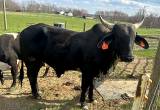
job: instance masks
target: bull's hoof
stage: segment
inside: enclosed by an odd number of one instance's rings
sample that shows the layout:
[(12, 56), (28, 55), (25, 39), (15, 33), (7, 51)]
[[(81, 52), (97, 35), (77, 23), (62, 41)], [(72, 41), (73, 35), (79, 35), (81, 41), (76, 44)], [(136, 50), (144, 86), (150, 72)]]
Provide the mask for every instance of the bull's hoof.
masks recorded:
[(42, 91), (39, 90), (38, 94), (42, 95), (43, 94)]
[(15, 86), (11, 86), (9, 90), (10, 92), (14, 92), (16, 89), (16, 87)]
[(38, 94), (35, 95), (33, 95), (33, 99), (40, 100), (43, 98)]
[(97, 100), (93, 99), (91, 99), (90, 98), (89, 103), (91, 103), (95, 105), (98, 103)]
[(86, 103), (85, 102), (81, 102), (81, 106), (82, 110), (89, 110), (89, 109)]
[(11, 87), (9, 88), (15, 88), (16, 87), (16, 83), (12, 83)]
[(82, 110), (89, 110), (88, 106), (86, 105), (82, 107)]
[(93, 100), (92, 103), (95, 105), (98, 103), (97, 100)]

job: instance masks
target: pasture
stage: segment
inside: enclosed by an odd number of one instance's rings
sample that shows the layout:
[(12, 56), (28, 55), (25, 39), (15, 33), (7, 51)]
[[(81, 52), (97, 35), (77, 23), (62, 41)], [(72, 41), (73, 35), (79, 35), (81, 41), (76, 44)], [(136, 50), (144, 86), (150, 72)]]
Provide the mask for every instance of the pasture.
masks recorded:
[[(66, 23), (66, 28), (72, 30), (81, 32), (82, 30), (83, 32), (84, 24), (85, 22), (86, 24), (85, 30), (87, 30), (91, 28), (94, 24), (99, 23), (99, 20), (95, 19), (86, 19), (75, 17), (71, 17), (60, 15), (55, 14), (39, 13), (31, 13), (13, 12), (9, 12), (7, 13), (8, 27), (7, 31), (4, 31), (4, 23), (2, 22), (3, 20), (3, 14), (4, 13), (0, 12), (0, 34), (8, 32), (19, 32), (28, 26), (33, 24), (40, 23), (45, 23), (51, 25), (52, 25), (55, 23)], [(137, 29), (138, 34), (146, 36), (154, 36), (156, 37), (160, 35), (160, 29), (154, 28), (142, 28), (144, 27)], [(152, 50), (146, 50), (144, 51), (140, 50), (136, 50), (135, 53), (138, 56), (148, 57), (152, 57), (156, 55), (155, 54), (156, 50), (154, 49), (150, 49)]]
[[(53, 23), (61, 22), (63, 23), (67, 22), (67, 24), (66, 28), (71, 30), (78, 31), (83, 31), (84, 21), (86, 24), (86, 30), (90, 29), (94, 24), (99, 23), (99, 20), (95, 19), (86, 19), (75, 17), (71, 17), (60, 15), (53, 14), (41, 13), (31, 13), (13, 12), (8, 12), (7, 14), (8, 24), (8, 28), (7, 32), (18, 32), (25, 28), (26, 27), (32, 24), (40, 23), (44, 23), (48, 24), (53, 25)], [(148, 35), (155, 36), (160, 35), (160, 29), (152, 28), (145, 28), (141, 27), (143, 28), (138, 29), (138, 33), (142, 35)], [(4, 13), (0, 12), (0, 33), (5, 33), (4, 28), (3, 18), (3, 14)]]
[[(50, 70), (47, 78), (41, 78), (45, 68), (42, 68), (39, 75), (38, 81), (42, 95), (43, 100), (38, 101), (32, 99), (27, 96), (31, 96), (30, 92), (30, 88), (27, 76), (25, 75), (24, 83), (22, 88), (18, 84), (16, 88), (13, 93), (9, 89), (12, 79), (10, 74), (11, 73), (7, 71), (4, 77), (5, 77), (6, 81), (5, 80), (5, 85), (1, 86), (0, 84), (0, 97), (2, 101), (0, 105), (0, 110), (5, 108), (7, 110), (11, 109), (16, 110), (37, 110), (41, 109), (44, 110), (47, 108), (50, 110), (81, 110), (78, 104), (80, 95), (80, 83), (81, 73), (73, 71), (67, 71), (65, 75), (61, 78), (54, 77), (54, 71)], [(40, 13), (25, 13), (9, 12), (7, 13), (8, 23), (8, 30), (4, 32), (3, 16), (2, 12), (0, 12), (0, 34), (7, 32), (19, 32), (28, 26), (32, 24), (39, 23), (44, 23), (52, 25), (55, 23), (61, 22), (66, 23), (66, 28), (71, 30), (78, 31), (83, 31), (84, 23), (86, 23), (86, 30), (90, 29), (95, 23), (99, 23), (99, 20), (93, 19), (94, 20), (89, 19), (85, 19), (73, 17), (69, 17), (61, 15), (50, 14)], [(135, 72), (138, 77), (142, 72), (147, 62), (148, 65), (146, 69), (148, 73), (152, 73), (152, 65), (154, 56), (155, 56), (157, 44), (157, 39), (147, 39), (150, 43), (152, 48), (147, 50), (135, 49), (134, 53), (137, 59), (141, 58), (140, 62), (137, 60), (131, 64), (121, 63), (116, 67), (116, 71), (111, 74), (109, 78), (118, 79), (116, 78), (126, 79), (129, 74), (136, 68), (137, 68)], [(90, 108), (94, 110), (99, 110), (103, 108), (105, 110), (128, 110), (131, 108), (131, 104), (134, 98), (128, 101), (120, 100), (116, 100), (111, 103), (106, 101), (105, 107), (101, 97), (95, 92), (97, 100), (98, 100), (98, 104), (94, 106), (93, 105), (89, 105)], [(139, 35), (150, 36), (156, 36), (154, 37), (160, 36), (160, 29), (146, 28), (141, 27), (138, 31)], [(142, 61), (146, 58), (149, 58), (149, 62), (148, 60)]]

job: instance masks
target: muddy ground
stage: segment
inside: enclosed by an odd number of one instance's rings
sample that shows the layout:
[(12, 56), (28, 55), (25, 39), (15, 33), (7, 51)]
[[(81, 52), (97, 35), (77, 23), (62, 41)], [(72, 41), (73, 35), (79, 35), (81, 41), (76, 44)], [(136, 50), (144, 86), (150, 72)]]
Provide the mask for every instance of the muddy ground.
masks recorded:
[[(50, 69), (48, 76), (45, 78), (40, 77), (43, 75), (44, 71), (44, 66), (40, 71), (38, 80), (39, 88), (41, 92), (42, 100), (36, 100), (32, 99), (31, 94), (30, 86), (28, 80), (29, 79), (25, 76), (22, 89), (18, 83), (15, 89), (10, 91), (9, 87), (10, 87), (12, 79), (9, 71), (5, 72), (5, 80), (4, 85), (0, 85), (0, 99), (1, 101), (0, 106), (0, 110), (53, 110), (80, 110), (79, 102), (80, 92), (81, 73), (80, 72), (72, 71), (67, 71), (61, 78), (57, 78), (54, 74), (54, 70)], [(134, 77), (135, 75), (135, 79), (131, 79), (134, 81), (137, 81), (137, 77), (141, 74), (146, 73), (151, 73), (152, 67), (152, 59), (136, 59), (135, 61), (129, 64), (123, 63), (119, 63), (115, 70), (116, 71), (109, 75), (109, 76), (105, 82), (104, 84), (106, 84), (108, 80), (110, 86), (114, 88), (114, 82), (111, 82), (112, 78), (114, 80), (124, 79), (124, 80), (128, 79), (128, 75), (132, 74), (132, 72)], [(98, 102), (97, 104), (88, 104), (90, 109), (93, 110), (123, 110), (122, 106), (121, 105), (132, 102), (133, 99), (127, 100), (122, 99), (124, 98), (118, 99), (107, 99), (107, 100), (103, 98), (98, 93), (100, 92), (95, 91), (95, 96)], [(127, 87), (127, 88), (131, 87), (132, 89), (132, 85)], [(105, 92), (105, 88), (103, 88), (104, 90)]]

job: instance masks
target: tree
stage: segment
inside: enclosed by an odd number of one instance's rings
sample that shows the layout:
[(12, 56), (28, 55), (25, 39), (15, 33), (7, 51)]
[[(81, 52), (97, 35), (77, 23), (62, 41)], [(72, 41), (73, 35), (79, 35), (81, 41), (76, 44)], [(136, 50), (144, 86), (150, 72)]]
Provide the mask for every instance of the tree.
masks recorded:
[[(6, 0), (6, 9), (9, 11), (20, 11), (22, 9), (20, 7), (17, 3), (12, 0)], [(0, 0), (0, 10), (3, 10), (3, 0)]]
[(39, 4), (35, 1), (34, 0), (30, 0), (29, 2), (28, 0), (28, 3), (26, 7), (26, 10), (30, 12), (36, 12), (40, 10), (40, 4)]
[(125, 13), (120, 11), (98, 11), (94, 14), (99, 15), (100, 15), (104, 18), (109, 19), (115, 21), (126, 21), (124, 20), (128, 19), (128, 14)]
[(87, 10), (83, 9), (72, 9), (73, 16), (81, 16), (79, 17), (86, 16), (88, 14)]

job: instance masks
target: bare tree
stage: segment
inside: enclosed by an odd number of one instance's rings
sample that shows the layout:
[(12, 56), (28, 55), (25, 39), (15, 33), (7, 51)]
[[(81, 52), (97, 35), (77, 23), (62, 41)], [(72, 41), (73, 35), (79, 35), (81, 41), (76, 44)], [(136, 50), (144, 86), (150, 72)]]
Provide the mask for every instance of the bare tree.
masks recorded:
[(98, 11), (97, 10), (96, 15), (100, 15), (107, 19), (109, 19), (115, 21), (126, 21), (124, 20), (128, 19), (128, 14), (125, 13), (120, 11)]
[[(6, 0), (6, 9), (9, 11), (20, 11), (21, 9), (19, 5), (15, 2), (12, 0)], [(0, 0), (0, 10), (3, 10), (3, 6), (2, 3), (3, 5), (3, 0)]]
[(134, 23), (139, 21), (143, 19), (144, 18), (142, 17), (147, 16), (145, 18), (145, 20), (143, 24), (143, 27), (156, 28), (160, 28), (160, 17), (156, 14), (152, 13), (149, 15), (145, 16), (147, 15), (146, 14), (146, 8), (142, 8), (141, 10), (140, 8), (136, 14), (132, 16), (127, 16), (129, 15), (125, 13), (120, 11), (98, 11), (94, 14), (96, 15), (100, 15), (104, 17), (105, 19), (113, 21), (119, 21), (130, 22)]
[(30, 12), (36, 12), (40, 10), (40, 4), (33, 0), (29, 0), (31, 1), (28, 1), (28, 3), (26, 7), (26, 10)]
[(55, 10), (54, 7), (56, 6), (49, 4), (41, 4), (41, 9), (40, 7), (41, 12), (50, 13), (54, 11)]
[(80, 17), (85, 16), (88, 14), (87, 10), (83, 9), (72, 9), (73, 15), (76, 16), (82, 16)]

